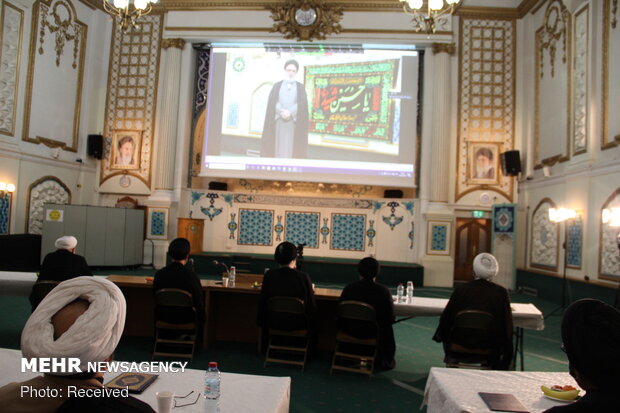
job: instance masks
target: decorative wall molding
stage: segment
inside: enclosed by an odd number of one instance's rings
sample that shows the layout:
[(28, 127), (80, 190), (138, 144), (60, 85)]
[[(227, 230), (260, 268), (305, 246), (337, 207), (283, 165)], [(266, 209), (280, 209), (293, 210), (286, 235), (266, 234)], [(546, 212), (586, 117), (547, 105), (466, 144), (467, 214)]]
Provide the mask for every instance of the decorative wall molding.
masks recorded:
[(583, 234), (583, 220), (580, 214), (574, 219), (567, 221), (565, 229), (567, 231), (566, 238), (566, 247), (565, 254), (567, 254), (566, 259), (566, 268), (581, 269), (582, 265)]
[[(620, 30), (617, 29), (617, 6), (618, 0), (603, 0), (602, 54), (601, 107), (601, 149), (604, 150), (620, 145), (620, 121), (617, 116), (610, 118), (609, 113), (609, 108), (617, 108), (620, 104), (620, 88), (617, 82), (610, 83), (609, 77), (610, 65), (616, 67), (620, 64), (620, 60), (617, 53), (612, 53), (611, 50), (617, 50), (620, 45)], [(615, 85), (614, 89), (610, 90), (611, 85)]]
[[(74, 6), (71, 0), (37, 0), (33, 6), (24, 116), (22, 141), (45, 145), (51, 148), (59, 148), (71, 152), (77, 152), (85, 53), (87, 37), (87, 26), (79, 20)], [(41, 127), (41, 122), (45, 123), (45, 128)], [(62, 108), (61, 112), (53, 108)], [(66, 101), (65, 96), (71, 97)], [(50, 64), (53, 58), (54, 65)], [(42, 136), (44, 132), (48, 137)]]
[[(620, 281), (620, 254), (617, 243), (617, 238), (620, 233), (620, 227), (612, 227), (608, 224), (604, 224), (599, 220), (600, 229), (599, 248), (599, 278), (607, 280)], [(602, 216), (602, 210), (606, 208), (620, 208), (620, 187), (609, 196), (601, 208), (600, 216)]]
[[(112, 30), (112, 39), (109, 75), (107, 88), (106, 111), (104, 129), (105, 142), (104, 149), (104, 159), (101, 163), (100, 184), (117, 175), (134, 176), (150, 188), (151, 180), (151, 168), (154, 143), (154, 125), (156, 110), (161, 38), (163, 15), (149, 15), (141, 17), (140, 26), (141, 32), (132, 31), (125, 33), (119, 30)], [(115, 130), (127, 130), (142, 131), (139, 168), (135, 170), (116, 171), (111, 169), (111, 136)]]
[(321, 0), (285, 0), (284, 4), (268, 5), (266, 7), (271, 13), (270, 17), (274, 20), (274, 24), (270, 32), (274, 32), (282, 34), (285, 39), (294, 39), (301, 41), (324, 40), (327, 36), (340, 33), (342, 29), (340, 23), (343, 13), (343, 7)]
[(24, 11), (5, 0), (0, 11), (0, 40), (1, 38), (0, 50), (0, 134), (10, 136), (14, 136), (15, 128), (20, 60), (22, 45)]
[(572, 134), (572, 156), (587, 152), (588, 136), (589, 101), (588, 90), (588, 73), (589, 51), (589, 4), (587, 3), (574, 14), (574, 49), (573, 54), (574, 58), (573, 65), (574, 68), (572, 76), (573, 89)]
[(28, 203), (27, 207), (28, 215), (28, 220), (26, 224), (26, 233), (41, 234), (43, 225), (43, 211), (45, 203), (64, 204), (71, 204), (71, 191), (59, 178), (52, 176), (45, 176), (30, 184), (28, 191)]
[(320, 207), (336, 208), (359, 209), (372, 209), (373, 201), (364, 199), (343, 199), (321, 198), (291, 197), (272, 195), (248, 194), (234, 194), (234, 201), (237, 203), (267, 204), (297, 206)]
[(456, 47), (454, 43), (433, 43), (432, 46), (432, 50), (433, 54), (444, 53), (446, 53), (450, 55), (454, 55), (456, 51)]
[(556, 55), (558, 47), (558, 43), (561, 43), (562, 61), (564, 63), (568, 62), (567, 58), (570, 33), (570, 15), (562, 0), (552, 0), (548, 5), (545, 12), (543, 26), (541, 27), (539, 36), (540, 42), (536, 50), (540, 55), (539, 61), (540, 69), (540, 78), (544, 77), (545, 69), (544, 70), (545, 52), (549, 52), (550, 75), (554, 78), (555, 70)]
[(478, 20), (462, 18), (460, 22), (459, 71), (459, 91), (458, 107), (456, 200), (473, 191), (482, 189), (497, 192), (509, 200), (513, 198), (513, 179), (499, 174), (499, 159), (494, 159), (496, 183), (477, 180), (472, 180), (468, 173), (474, 158), (469, 151), (473, 143), (482, 144), (498, 148), (497, 153), (514, 149), (516, 25), (514, 21), (500, 20)]
[(550, 198), (543, 198), (533, 211), (532, 214), (530, 234), (531, 238), (530, 243), (530, 266), (550, 271), (557, 271), (558, 267), (559, 231), (558, 224), (550, 221), (549, 216), (549, 208), (556, 208), (556, 204)]
[(0, 197), (0, 235), (5, 235), (10, 233), (10, 225), (11, 207), (13, 196), (13, 194), (9, 192)]
[(166, 39), (162, 39), (161, 44), (161, 48), (163, 49), (174, 48), (183, 49), (185, 44), (186, 43), (184, 39), (179, 38), (175, 38), (171, 39), (167, 38)]

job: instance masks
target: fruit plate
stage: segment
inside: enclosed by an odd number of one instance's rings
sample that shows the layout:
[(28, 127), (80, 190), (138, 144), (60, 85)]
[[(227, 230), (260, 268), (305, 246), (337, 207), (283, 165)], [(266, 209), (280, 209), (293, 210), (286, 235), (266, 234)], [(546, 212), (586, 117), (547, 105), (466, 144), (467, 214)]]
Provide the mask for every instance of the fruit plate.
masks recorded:
[(549, 399), (560, 402), (565, 403), (570, 403), (575, 401), (579, 399), (581, 397), (579, 396), (575, 397), (577, 398), (571, 399), (562, 399), (547, 395), (548, 394), (543, 394), (543, 396)]

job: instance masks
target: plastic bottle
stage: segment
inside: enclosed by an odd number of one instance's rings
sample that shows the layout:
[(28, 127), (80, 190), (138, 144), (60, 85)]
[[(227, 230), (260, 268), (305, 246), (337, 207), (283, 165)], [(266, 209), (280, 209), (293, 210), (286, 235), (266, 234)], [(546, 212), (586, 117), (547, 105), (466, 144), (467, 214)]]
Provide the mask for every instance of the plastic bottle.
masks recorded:
[(236, 277), (236, 268), (233, 266), (231, 266), (229, 270), (229, 286), (231, 287), (235, 287)]
[(414, 285), (412, 281), (408, 281), (407, 283), (406, 294), (407, 299), (406, 302), (408, 304), (412, 304), (413, 300), (414, 289)]
[(203, 395), (206, 400), (206, 413), (219, 413), (219, 402), (221, 386), (221, 376), (216, 362), (209, 362), (208, 370), (206, 371), (204, 385), (204, 391)]
[(400, 283), (397, 288), (397, 303), (402, 303), (404, 300), (404, 287), (402, 283)]

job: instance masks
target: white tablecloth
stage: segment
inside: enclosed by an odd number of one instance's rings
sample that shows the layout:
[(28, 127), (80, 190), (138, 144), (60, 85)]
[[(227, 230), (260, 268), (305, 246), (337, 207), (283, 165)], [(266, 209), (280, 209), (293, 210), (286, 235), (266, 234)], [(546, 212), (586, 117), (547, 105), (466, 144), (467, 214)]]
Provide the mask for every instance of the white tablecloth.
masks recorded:
[(532, 413), (542, 412), (551, 407), (566, 404), (546, 398), (540, 389), (541, 385), (570, 385), (578, 387), (573, 378), (566, 372), (516, 372), (475, 370), (440, 368), (433, 367), (430, 371), (425, 390), (424, 399), (428, 413), (480, 413), (491, 412), (478, 394), (479, 392), (502, 393), (512, 394)]
[[(291, 377), (274, 377), (228, 373), (222, 372), (220, 407), (220, 413), (258, 412), (265, 413), (285, 413), (289, 412)], [(198, 394), (202, 394), (205, 371), (200, 370), (186, 369), (185, 373), (161, 373), (156, 381), (141, 394), (135, 396), (139, 399), (144, 401), (157, 410), (157, 404), (155, 393), (159, 391), (171, 391), (180, 396), (184, 396), (193, 390), (193, 394), (184, 399), (179, 399), (177, 403), (182, 404), (193, 402)], [(21, 373), (20, 361), (22, 353), (18, 350), (0, 349), (0, 367), (2, 371), (0, 378), (0, 387), (12, 382), (19, 382), (27, 380), (38, 375), (37, 373)], [(178, 411), (184, 413), (205, 412), (204, 400), (201, 396), (196, 404), (184, 407)], [(104, 378), (105, 384), (119, 373), (105, 373)]]
[(13, 296), (29, 296), (33, 285), (37, 279), (37, 273), (21, 272), (16, 272), (0, 271), (0, 295)]
[[(395, 303), (394, 307), (395, 315), (398, 317), (412, 316), (416, 317), (425, 316), (440, 316), (448, 302), (449, 299), (421, 297), (414, 296), (411, 304)], [(544, 330), (544, 317), (541, 311), (534, 305), (530, 303), (511, 303), (514, 326), (525, 329), (540, 330)]]

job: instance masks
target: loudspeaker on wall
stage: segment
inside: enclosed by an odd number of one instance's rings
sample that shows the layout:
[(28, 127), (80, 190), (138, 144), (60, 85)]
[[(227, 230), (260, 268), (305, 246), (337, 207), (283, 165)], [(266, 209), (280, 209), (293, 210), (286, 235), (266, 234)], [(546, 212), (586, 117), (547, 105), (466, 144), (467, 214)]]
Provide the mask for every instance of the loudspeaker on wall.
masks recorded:
[(521, 168), (520, 155), (518, 150), (512, 150), (501, 153), (501, 163), (502, 171), (505, 176), (515, 176), (519, 174), (522, 170)]
[(208, 187), (209, 190), (217, 190), (226, 191), (228, 190), (228, 186), (227, 183), (214, 181), (210, 181)]
[(88, 135), (87, 144), (87, 154), (92, 157), (96, 159), (102, 159), (103, 153), (103, 135)]

